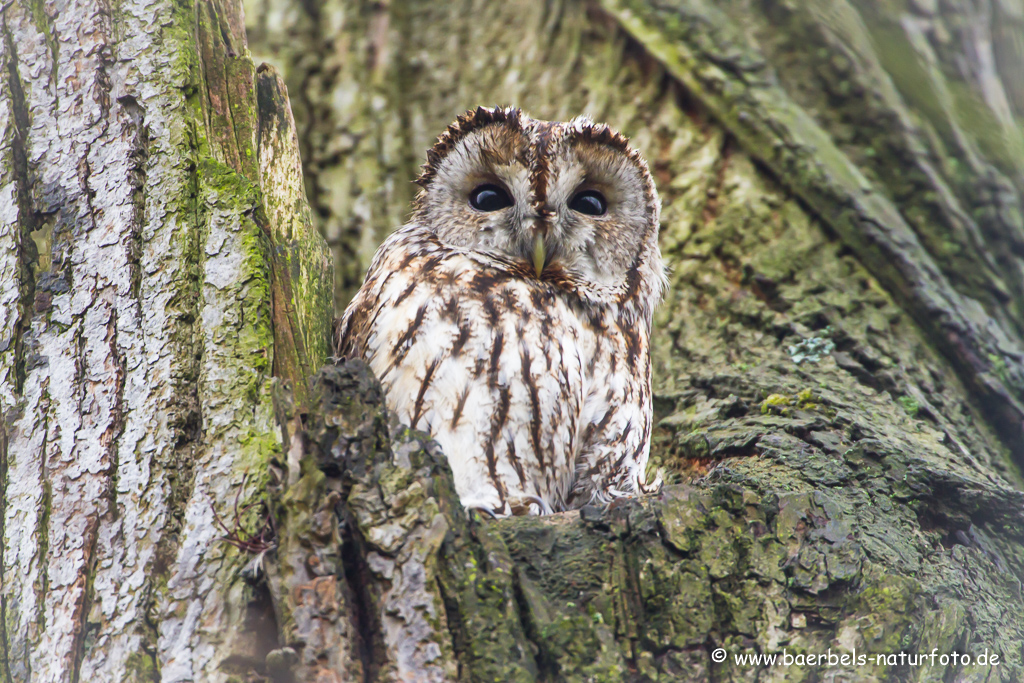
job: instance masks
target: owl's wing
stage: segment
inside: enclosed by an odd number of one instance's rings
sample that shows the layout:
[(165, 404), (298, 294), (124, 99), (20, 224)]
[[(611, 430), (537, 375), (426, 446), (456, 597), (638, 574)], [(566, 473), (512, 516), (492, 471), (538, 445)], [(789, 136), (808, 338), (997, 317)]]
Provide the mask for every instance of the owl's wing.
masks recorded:
[(333, 332), (334, 357), (339, 360), (346, 360), (364, 357), (366, 349), (366, 335), (369, 328), (368, 321), (375, 307), (374, 302), (370, 297), (362, 296), (362, 289), (346, 310), (344, 315), (334, 321)]
[(403, 271), (413, 257), (424, 248), (423, 242), (409, 226), (403, 226), (389, 236), (378, 249), (369, 267), (362, 286), (348, 306), (342, 317), (334, 321), (333, 332), (334, 356), (338, 359), (366, 358), (368, 349), (367, 342), (373, 326), (373, 322), (382, 307), (390, 304), (382, 296), (390, 280), (396, 276), (404, 276)]

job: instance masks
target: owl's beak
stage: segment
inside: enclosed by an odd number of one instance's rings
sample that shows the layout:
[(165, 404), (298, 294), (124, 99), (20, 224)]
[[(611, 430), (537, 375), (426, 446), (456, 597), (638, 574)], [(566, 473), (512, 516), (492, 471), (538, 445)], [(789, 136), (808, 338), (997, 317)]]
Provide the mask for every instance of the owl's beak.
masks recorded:
[(538, 279), (546, 266), (546, 249), (544, 241), (544, 233), (540, 230), (536, 230), (533, 242), (533, 263)]

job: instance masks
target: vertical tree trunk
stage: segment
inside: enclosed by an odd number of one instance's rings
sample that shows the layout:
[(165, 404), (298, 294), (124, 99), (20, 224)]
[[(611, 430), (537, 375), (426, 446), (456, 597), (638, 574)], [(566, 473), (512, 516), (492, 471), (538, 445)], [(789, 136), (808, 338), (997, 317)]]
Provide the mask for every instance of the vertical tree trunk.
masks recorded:
[[(281, 449), (271, 403), (271, 374), (303, 384), (326, 355), (331, 266), (320, 237), (311, 231), (303, 194), (293, 124), (284, 91), (271, 69), (257, 73), (247, 52), (240, 8), (229, 2), (15, 2), (2, 7), (4, 76), (0, 85), (0, 168), (4, 175), (0, 211), (0, 387), (3, 526), (0, 681), (226, 680), (246, 673), (277, 638), (263, 598), (239, 573), (251, 557), (219, 542), (218, 516), (232, 526), (235, 511), (261, 496), (269, 458)], [(255, 508), (241, 516), (250, 525), (259, 517)]]

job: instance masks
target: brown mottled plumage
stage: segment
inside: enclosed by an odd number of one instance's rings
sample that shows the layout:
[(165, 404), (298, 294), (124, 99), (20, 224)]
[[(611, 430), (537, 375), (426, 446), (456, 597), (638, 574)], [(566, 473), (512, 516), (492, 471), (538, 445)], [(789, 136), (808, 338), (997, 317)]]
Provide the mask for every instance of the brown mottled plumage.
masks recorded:
[(459, 117), (428, 152), (411, 220), (381, 244), (361, 288), (336, 329), (336, 356), (364, 358), (383, 381), (389, 406), (403, 423), (430, 432), (446, 452), (463, 505), (490, 509), (499, 514), (545, 513), (643, 492), (652, 425), (651, 373), (649, 344), (652, 310), (662, 297), (665, 276), (657, 241), (659, 200), (645, 162), (621, 134), (581, 117), (565, 123), (537, 121), (512, 108), (478, 109)]

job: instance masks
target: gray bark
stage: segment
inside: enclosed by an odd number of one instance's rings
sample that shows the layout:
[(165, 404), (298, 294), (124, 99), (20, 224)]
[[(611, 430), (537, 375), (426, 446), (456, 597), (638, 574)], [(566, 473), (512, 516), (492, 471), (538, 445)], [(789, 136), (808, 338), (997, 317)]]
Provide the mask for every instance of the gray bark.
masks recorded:
[[(303, 378), (326, 357), (327, 300), (313, 287), (331, 276), (327, 254), (303, 218), (297, 154), (287, 103), (258, 112), (256, 82), (273, 91), (273, 73), (257, 74), (247, 52), (239, 8), (227, 3), (15, 3), (2, 6), (4, 76), (0, 82), (0, 217), (0, 452), (3, 526), (0, 681), (227, 680), (248, 671), (253, 656), (262, 664), (261, 642), (251, 634), (250, 603), (259, 597), (238, 572), (252, 558), (221, 542), (215, 515), (230, 520), (236, 499), (242, 506), (262, 495), (269, 459), (280, 447), (271, 402), (271, 370), (301, 347), (306, 366), (292, 377)], [(289, 328), (277, 262), (302, 251), (304, 285)], [(306, 342), (291, 348), (280, 337), (289, 331)]]

